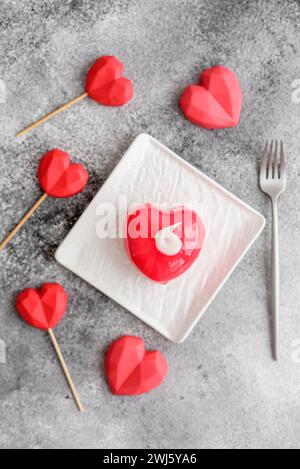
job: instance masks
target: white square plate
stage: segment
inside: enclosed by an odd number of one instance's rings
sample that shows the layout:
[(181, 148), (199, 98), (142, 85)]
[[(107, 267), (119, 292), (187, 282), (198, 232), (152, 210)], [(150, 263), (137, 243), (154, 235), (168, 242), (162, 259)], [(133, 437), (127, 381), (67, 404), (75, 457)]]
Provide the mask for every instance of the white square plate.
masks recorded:
[[(146, 134), (138, 136), (93, 200), (56, 252), (56, 260), (61, 264), (104, 293), (169, 339), (179, 343), (185, 339), (265, 226), (264, 217), (154, 139)], [(99, 208), (108, 203), (112, 203), (115, 208), (119, 207), (119, 195), (126, 196), (129, 204), (151, 202), (159, 205), (168, 203), (170, 207), (177, 205), (197, 205), (199, 214), (204, 222), (206, 230), (206, 238), (203, 250), (199, 258), (186, 273), (166, 285), (156, 284), (141, 274), (130, 261), (124, 248), (123, 239), (100, 239), (97, 233), (97, 226), (101, 218)], [(116, 214), (112, 212), (110, 216), (115, 219)]]

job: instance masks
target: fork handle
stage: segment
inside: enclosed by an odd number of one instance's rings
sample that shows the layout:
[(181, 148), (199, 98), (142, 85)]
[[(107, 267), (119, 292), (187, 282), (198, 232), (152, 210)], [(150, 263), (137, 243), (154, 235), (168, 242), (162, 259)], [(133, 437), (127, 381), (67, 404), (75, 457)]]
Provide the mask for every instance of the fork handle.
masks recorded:
[(278, 198), (273, 198), (273, 220), (272, 253), (272, 328), (273, 334), (272, 338), (273, 342), (272, 346), (273, 350), (273, 357), (275, 361), (279, 361), (279, 329), (280, 331), (279, 317), (280, 289), (279, 291), (280, 279), (279, 249), (278, 219)]

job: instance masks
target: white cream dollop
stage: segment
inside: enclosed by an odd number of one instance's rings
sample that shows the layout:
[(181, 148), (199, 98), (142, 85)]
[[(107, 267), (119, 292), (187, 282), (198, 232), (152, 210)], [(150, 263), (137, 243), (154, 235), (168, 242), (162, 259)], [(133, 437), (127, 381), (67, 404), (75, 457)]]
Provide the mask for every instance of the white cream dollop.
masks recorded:
[(182, 223), (177, 223), (177, 224), (169, 226), (157, 232), (155, 236), (155, 241), (157, 250), (163, 254), (169, 256), (175, 256), (181, 251), (183, 244), (181, 240), (174, 232), (178, 227), (182, 225)]

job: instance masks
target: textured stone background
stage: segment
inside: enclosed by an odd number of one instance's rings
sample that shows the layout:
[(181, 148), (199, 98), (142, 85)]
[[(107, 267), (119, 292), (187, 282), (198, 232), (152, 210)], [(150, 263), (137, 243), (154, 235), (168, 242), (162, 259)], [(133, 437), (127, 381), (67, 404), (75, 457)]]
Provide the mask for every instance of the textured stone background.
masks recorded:
[[(254, 448), (298, 448), (300, 439), (300, 364), (299, 359), (300, 317), (299, 304), (300, 254), (299, 121), (300, 105), (292, 101), (293, 81), (300, 78), (299, 2), (295, 0), (100, 0), (0, 0), (0, 77), (1, 83), (0, 116), (0, 224), (2, 238), (40, 195), (35, 175), (40, 155), (55, 146), (64, 149), (87, 166), (92, 177), (86, 193), (67, 201), (48, 200), (35, 217), (0, 256), (0, 339), (5, 340), (7, 348), (7, 365), (0, 364), (0, 447), (5, 448)], [(53, 253), (135, 136), (147, 131), (268, 217), (268, 227), (186, 342), (180, 346), (171, 344), (110, 300), (55, 263)], [(268, 307), (268, 288), (270, 233), (270, 204), (257, 187), (257, 164), (265, 139), (284, 138), (289, 160), (289, 185), (280, 207), (282, 268), (282, 354), (280, 364), (274, 364), (270, 357)], [(245, 93), (245, 102), (241, 125), (236, 130), (210, 132), (194, 127), (184, 120), (176, 104), (186, 83), (196, 81), (200, 70), (216, 63), (227, 65), (239, 74)], [(124, 333), (141, 334), (149, 347), (162, 349), (172, 366), (165, 384), (151, 394), (135, 398), (112, 398), (105, 383), (102, 367), (103, 352), (111, 340)], [(81, 416), (77, 413), (47, 336), (25, 325), (15, 313), (14, 297), (21, 288), (49, 281), (62, 281), (70, 295), (69, 315), (57, 329), (57, 335), (88, 412)], [(135, 81), (136, 99), (124, 110), (104, 109), (87, 99), (22, 140), (14, 139), (15, 132), (60, 104), (82, 92), (86, 72), (96, 57), (106, 53), (118, 55), (125, 62), (127, 74)]]

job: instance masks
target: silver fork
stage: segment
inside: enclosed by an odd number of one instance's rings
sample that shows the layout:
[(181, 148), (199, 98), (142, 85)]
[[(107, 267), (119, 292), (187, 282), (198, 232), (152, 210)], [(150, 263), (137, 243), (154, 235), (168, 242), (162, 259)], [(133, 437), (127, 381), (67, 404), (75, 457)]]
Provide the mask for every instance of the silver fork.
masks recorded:
[(278, 361), (279, 357), (279, 321), (280, 299), (279, 289), (280, 277), (279, 250), (278, 223), (278, 201), (281, 194), (286, 190), (286, 163), (284, 154), (283, 143), (281, 140), (280, 144), (272, 141), (270, 145), (267, 141), (264, 153), (260, 174), (260, 184), (262, 191), (269, 195), (272, 201), (273, 213), (273, 226), (272, 249), (272, 336), (272, 347), (274, 360)]

